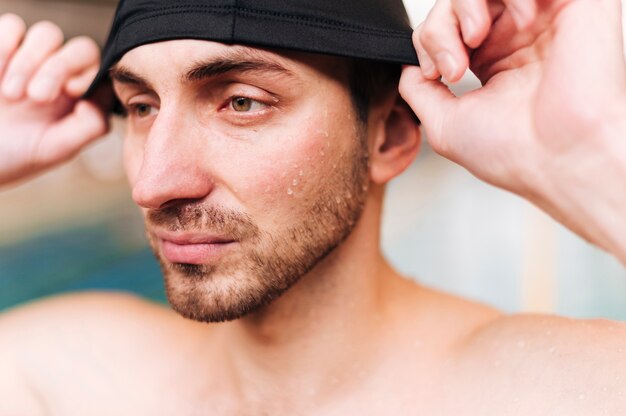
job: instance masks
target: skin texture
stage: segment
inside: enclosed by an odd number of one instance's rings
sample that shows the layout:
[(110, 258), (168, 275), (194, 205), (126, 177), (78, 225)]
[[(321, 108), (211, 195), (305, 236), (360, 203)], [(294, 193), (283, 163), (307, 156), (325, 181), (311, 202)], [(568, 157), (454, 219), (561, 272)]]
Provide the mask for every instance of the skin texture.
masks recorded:
[[(116, 75), (115, 88), (129, 114), (127, 135), (126, 166), (136, 202), (144, 209), (148, 238), (163, 268), (169, 302), (183, 316), (210, 322), (236, 319), (263, 306), (283, 293), (346, 238), (361, 215), (368, 187), (367, 138), (363, 127), (359, 125), (343, 85), (347, 83), (347, 69), (341, 60), (297, 55), (287, 59), (276, 54), (239, 47), (229, 48), (205, 42), (172, 42), (139, 48), (127, 54), (115, 68), (125, 76)], [(244, 69), (183, 83), (179, 82), (182, 73), (191, 72), (186, 63), (208, 61), (214, 66), (234, 61)], [(163, 252), (169, 244), (175, 252), (208, 249), (224, 252), (215, 258), (169, 259)], [(247, 103), (249, 111), (238, 111), (233, 108), (233, 97), (238, 94), (255, 99)], [(173, 59), (178, 70), (164, 72), (157, 60), (165, 53)], [(208, 236), (235, 242), (228, 244), (186, 244)], [(324, 95), (339, 97), (332, 107), (319, 98)], [(141, 79), (155, 87), (129, 82), (129, 78)], [(272, 68), (261, 68), (261, 63), (272, 63)], [(251, 69), (256, 61), (259, 68)]]
[[(237, 55), (237, 47), (185, 40), (143, 46), (128, 53), (118, 67), (116, 93), (130, 111), (124, 159), (134, 199), (145, 214), (148, 235), (163, 263), (173, 305), (184, 314), (207, 320), (237, 316), (238, 295), (267, 290), (267, 270), (246, 261), (248, 255), (271, 260), (270, 252), (279, 253), (282, 267), (297, 271), (277, 275), (277, 286), (292, 286), (286, 293), (237, 320), (215, 325), (183, 319), (171, 310), (126, 295), (84, 294), (51, 299), (15, 310), (0, 319), (0, 414), (125, 415), (318, 415), (387, 414), (470, 415), (620, 415), (626, 408), (625, 364), (626, 330), (624, 324), (601, 321), (577, 321), (547, 316), (505, 316), (486, 306), (433, 291), (405, 279), (387, 265), (379, 249), (383, 186), (411, 163), (419, 149), (419, 132), (395, 93), (376, 99), (365, 127), (357, 124), (342, 65), (336, 59), (259, 50), (245, 52), (267, 63), (278, 63), (298, 76), (296, 80), (247, 72), (188, 82), (190, 65)], [(194, 242), (197, 237), (214, 239), (221, 226), (222, 237), (238, 242), (216, 257), (183, 252), (189, 263), (177, 266), (163, 240)], [(16, 117), (2, 120), (1, 127), (37, 141), (43, 136), (15, 129), (25, 126), (17, 115), (36, 117), (59, 108), (53, 99), (45, 106), (34, 106), (32, 97), (0, 103)], [(407, 79), (420, 93), (432, 93), (436, 107), (439, 87), (410, 70), (403, 81), (403, 93), (414, 107), (423, 110), (416, 96), (407, 93)], [(319, 230), (311, 230), (308, 215), (320, 201), (332, 203), (331, 190), (339, 207), (318, 213)], [(285, 244), (293, 230), (305, 230), (304, 236)], [(250, 97), (262, 104), (238, 101), (238, 97)], [(189, 304), (191, 293), (205, 293)]]

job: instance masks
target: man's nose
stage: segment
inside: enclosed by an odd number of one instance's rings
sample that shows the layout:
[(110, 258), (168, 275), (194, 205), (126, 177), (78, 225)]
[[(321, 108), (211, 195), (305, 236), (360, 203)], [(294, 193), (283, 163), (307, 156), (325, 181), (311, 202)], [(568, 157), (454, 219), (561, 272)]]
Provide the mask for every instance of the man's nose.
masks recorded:
[(206, 149), (197, 148), (201, 146), (197, 139), (195, 129), (175, 114), (160, 113), (152, 126), (143, 148), (143, 158), (140, 169), (133, 186), (132, 195), (135, 202), (143, 208), (158, 209), (172, 202), (183, 200), (200, 200), (209, 195), (213, 187), (213, 178), (203, 168), (202, 158)]

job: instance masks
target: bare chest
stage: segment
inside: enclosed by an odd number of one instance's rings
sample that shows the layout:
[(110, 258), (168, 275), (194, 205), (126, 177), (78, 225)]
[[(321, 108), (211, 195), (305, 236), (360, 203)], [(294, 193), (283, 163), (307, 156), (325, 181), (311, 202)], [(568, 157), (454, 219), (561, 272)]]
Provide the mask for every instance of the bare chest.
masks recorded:
[[(327, 385), (288, 390), (291, 383), (274, 385), (274, 380), (239, 377), (240, 383), (234, 383), (228, 367), (220, 364), (220, 359), (206, 360), (206, 350), (178, 347), (161, 348), (145, 346), (143, 350), (128, 351), (99, 349), (78, 351), (38, 362), (37, 384), (41, 389), (47, 415), (80, 416), (116, 415), (191, 416), (199, 415), (238, 416), (322, 415), (326, 416), (365, 415), (494, 416), (511, 415), (620, 415), (626, 413), (626, 397), (619, 394), (620, 386), (572, 383), (572, 378), (579, 376), (532, 365), (532, 361), (511, 367), (505, 360), (495, 366), (490, 359), (477, 359), (461, 366), (429, 361), (425, 364), (408, 357), (397, 356), (379, 371), (354, 375), (353, 379), (336, 380), (330, 377)], [(249, 395), (257, 389), (265, 393)]]

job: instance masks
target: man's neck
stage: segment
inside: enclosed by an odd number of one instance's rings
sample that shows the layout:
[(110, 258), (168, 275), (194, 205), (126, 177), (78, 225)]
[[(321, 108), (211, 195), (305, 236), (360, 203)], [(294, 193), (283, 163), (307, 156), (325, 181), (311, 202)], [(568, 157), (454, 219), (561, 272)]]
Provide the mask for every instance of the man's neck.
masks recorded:
[[(220, 339), (231, 366), (235, 384), (239, 385), (251, 401), (262, 400), (267, 397), (291, 396), (297, 392), (301, 404), (305, 400), (301, 395), (304, 391), (314, 400), (327, 396), (341, 387), (353, 383), (359, 373), (372, 370), (364, 366), (379, 362), (374, 356), (379, 350), (375, 341), (386, 324), (386, 311), (390, 289), (399, 278), (384, 261), (379, 249), (377, 225), (366, 215), (347, 240), (285, 294), (264, 309), (247, 317), (220, 327)], [(246, 386), (254, 386), (248, 392)]]

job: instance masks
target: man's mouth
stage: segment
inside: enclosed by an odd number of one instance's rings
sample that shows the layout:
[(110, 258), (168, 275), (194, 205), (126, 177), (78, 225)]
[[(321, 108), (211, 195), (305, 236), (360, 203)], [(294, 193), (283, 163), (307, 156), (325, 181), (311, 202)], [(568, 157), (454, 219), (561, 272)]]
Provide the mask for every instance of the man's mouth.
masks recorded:
[(200, 265), (213, 263), (217, 260), (228, 250), (238, 242), (227, 237), (202, 234), (176, 234), (155, 232), (161, 253), (170, 263)]

